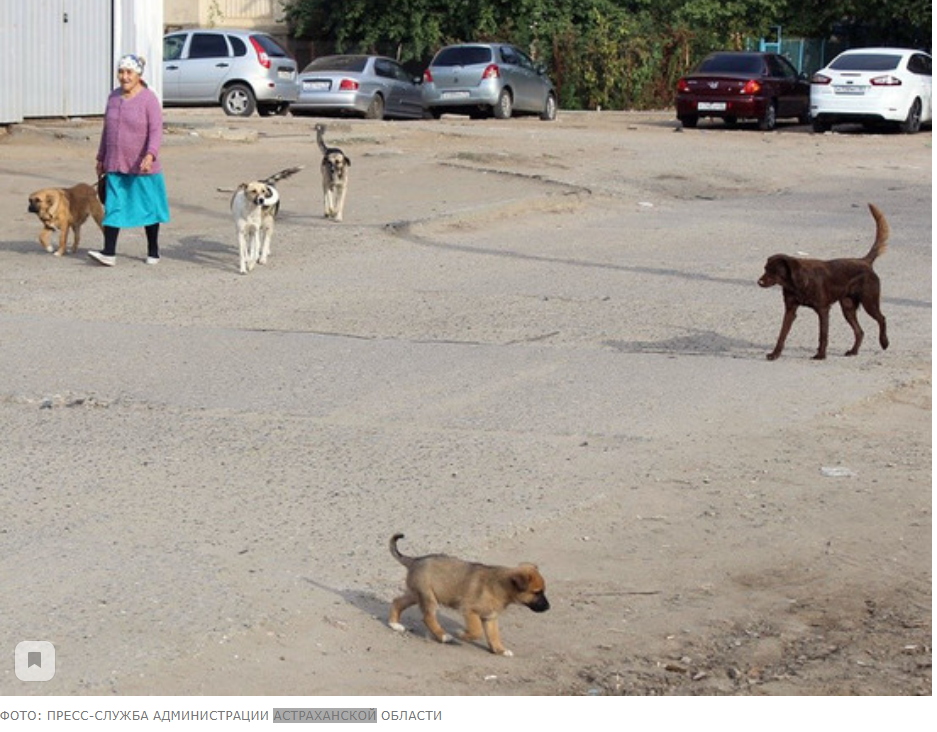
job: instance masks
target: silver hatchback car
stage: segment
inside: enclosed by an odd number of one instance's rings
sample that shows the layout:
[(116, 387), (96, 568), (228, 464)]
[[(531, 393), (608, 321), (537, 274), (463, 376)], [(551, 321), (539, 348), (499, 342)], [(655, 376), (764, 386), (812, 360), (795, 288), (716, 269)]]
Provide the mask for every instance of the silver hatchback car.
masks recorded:
[(544, 120), (554, 120), (557, 112), (557, 99), (556, 92), (542, 65), (537, 65), (524, 53), (513, 45), (496, 43), (490, 44), (473, 43), (446, 46), (437, 53), (424, 73), (423, 100), (431, 114), (437, 118), (444, 113), (466, 114), (475, 117), (491, 114), (500, 119), (506, 119), (517, 113), (537, 114)]
[(271, 36), (262, 33), (243, 30), (188, 29), (165, 35), (163, 42), (163, 101), (168, 105), (221, 105), (225, 113), (231, 116), (250, 116), (256, 109), (261, 116), (284, 113), (298, 97), (297, 63)]

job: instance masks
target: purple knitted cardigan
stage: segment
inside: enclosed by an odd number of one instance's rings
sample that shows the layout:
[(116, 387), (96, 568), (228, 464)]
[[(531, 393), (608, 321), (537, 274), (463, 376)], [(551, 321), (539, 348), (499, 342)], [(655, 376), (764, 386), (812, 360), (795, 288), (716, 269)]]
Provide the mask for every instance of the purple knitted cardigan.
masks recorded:
[(155, 93), (148, 88), (144, 88), (132, 99), (124, 99), (119, 87), (109, 95), (105, 113), (103, 130), (96, 160), (103, 163), (106, 172), (141, 175), (140, 164), (147, 153), (152, 154), (154, 158), (151, 174), (159, 173), (162, 169), (159, 153), (162, 135), (162, 113), (161, 104)]

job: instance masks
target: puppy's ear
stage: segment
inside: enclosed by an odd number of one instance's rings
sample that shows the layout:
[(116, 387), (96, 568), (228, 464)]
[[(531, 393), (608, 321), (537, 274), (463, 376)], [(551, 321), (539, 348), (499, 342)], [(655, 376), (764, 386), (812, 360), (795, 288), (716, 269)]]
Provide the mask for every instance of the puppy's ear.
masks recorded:
[(511, 582), (515, 589), (520, 593), (528, 591), (533, 577), (533, 573), (537, 571), (536, 565), (528, 563), (523, 563), (517, 567), (511, 575)]
[(518, 593), (522, 593), (526, 591), (530, 582), (530, 578), (528, 573), (521, 569), (519, 569), (511, 575), (511, 584)]
[(351, 159), (346, 156), (342, 156), (344, 157), (344, 161), (346, 166), (350, 167), (351, 163)]

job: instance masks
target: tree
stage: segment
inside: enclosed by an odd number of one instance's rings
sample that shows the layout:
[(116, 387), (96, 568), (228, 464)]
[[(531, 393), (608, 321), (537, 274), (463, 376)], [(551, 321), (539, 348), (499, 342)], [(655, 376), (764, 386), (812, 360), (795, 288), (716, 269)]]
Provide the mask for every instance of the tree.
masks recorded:
[(313, 39), (318, 47), (343, 52), (374, 52), (392, 56), (403, 62), (425, 64), (439, 47), (452, 42), (505, 40), (524, 48), (536, 60), (546, 64), (558, 88), (560, 104), (566, 108), (650, 108), (671, 105), (676, 80), (711, 50), (739, 48), (766, 35), (773, 26), (782, 26), (785, 36), (823, 38), (839, 36), (844, 45), (902, 45), (929, 49), (931, 42), (932, 5), (927, 0), (742, 0), (283, 0), (285, 15), (297, 37)]

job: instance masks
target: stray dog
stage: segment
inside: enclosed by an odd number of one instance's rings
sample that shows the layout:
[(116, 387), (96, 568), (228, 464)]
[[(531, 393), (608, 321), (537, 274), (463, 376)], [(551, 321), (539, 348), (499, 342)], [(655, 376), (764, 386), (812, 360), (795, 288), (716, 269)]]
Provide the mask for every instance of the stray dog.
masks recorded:
[[(71, 253), (75, 253), (79, 248), (81, 227), (87, 220), (90, 215), (103, 232), (104, 209), (93, 186), (81, 183), (69, 188), (53, 188), (41, 189), (29, 195), (28, 211), (36, 214), (44, 226), (39, 235), (39, 242), (45, 250), (59, 256), (66, 253), (69, 229), (73, 232), (74, 238)], [(55, 231), (59, 231), (59, 245), (55, 252), (50, 239)]]
[(343, 213), (349, 178), (350, 159), (339, 148), (329, 147), (325, 144), (323, 136), (326, 128), (322, 125), (317, 123), (316, 128), (318, 146), (323, 156), (321, 164), (322, 181), (324, 197), (325, 217), (338, 221), (342, 221)]
[(857, 318), (857, 310), (860, 303), (879, 326), (879, 341), (882, 348), (887, 349), (889, 344), (886, 328), (886, 320), (880, 310), (880, 279), (873, 270), (873, 262), (885, 252), (890, 229), (885, 217), (875, 205), (869, 204), (870, 211), (876, 223), (876, 238), (870, 250), (863, 258), (826, 260), (802, 259), (780, 254), (771, 256), (766, 262), (764, 272), (757, 284), (765, 288), (782, 285), (785, 311), (780, 333), (774, 350), (766, 356), (768, 360), (775, 360), (780, 356), (799, 307), (803, 305), (816, 311), (819, 318), (819, 347), (813, 359), (820, 360), (826, 358), (829, 324), (829, 310), (834, 303), (839, 302), (844, 316), (854, 332), (854, 345), (845, 355), (852, 356), (858, 354), (864, 335)]
[(389, 627), (397, 631), (404, 631), (405, 627), (399, 622), (401, 613), (414, 604), (420, 604), (425, 624), (439, 642), (445, 643), (453, 641), (435, 617), (440, 604), (463, 612), (466, 630), (458, 637), (469, 642), (480, 639), (483, 632), (493, 653), (512, 657), (512, 652), (502, 645), (498, 624), (498, 614), (512, 603), (522, 604), (539, 613), (548, 610), (550, 605), (545, 595), (545, 581), (534, 564), (522, 564), (515, 568), (500, 567), (468, 562), (441, 554), (436, 554), (419, 557), (408, 557), (401, 554), (396, 545), (403, 534), (392, 535), (389, 546), (391, 554), (408, 569), (406, 581), (407, 592), (393, 601), (388, 620)]
[(231, 201), (231, 210), (235, 220), (238, 239), (240, 260), (239, 272), (246, 275), (257, 263), (266, 264), (269, 255), (274, 226), (274, 221), (280, 205), (280, 196), (274, 184), (279, 180), (289, 177), (302, 170), (304, 166), (287, 168), (264, 179), (240, 184), (235, 191)]

